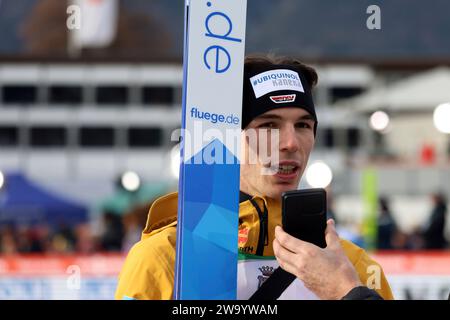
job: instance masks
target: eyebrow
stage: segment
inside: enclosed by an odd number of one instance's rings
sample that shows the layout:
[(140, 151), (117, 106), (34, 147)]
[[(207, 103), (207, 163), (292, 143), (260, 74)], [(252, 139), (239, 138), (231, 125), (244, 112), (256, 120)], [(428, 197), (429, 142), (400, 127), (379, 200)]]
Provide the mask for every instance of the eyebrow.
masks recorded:
[[(281, 116), (273, 114), (264, 114), (256, 118), (256, 120), (283, 120), (283, 118)], [(297, 119), (297, 121), (300, 120), (308, 120), (315, 121), (314, 117), (313, 116), (309, 114), (305, 114)]]

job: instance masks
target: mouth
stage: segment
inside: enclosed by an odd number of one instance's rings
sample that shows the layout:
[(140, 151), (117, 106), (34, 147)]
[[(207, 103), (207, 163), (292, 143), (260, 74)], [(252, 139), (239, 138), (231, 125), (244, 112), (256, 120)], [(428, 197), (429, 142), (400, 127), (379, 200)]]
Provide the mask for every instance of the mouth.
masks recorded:
[(280, 179), (286, 181), (288, 181), (293, 180), (297, 178), (300, 170), (300, 165), (298, 162), (294, 161), (281, 161), (278, 166), (278, 169), (274, 168), (277, 170), (275, 176)]

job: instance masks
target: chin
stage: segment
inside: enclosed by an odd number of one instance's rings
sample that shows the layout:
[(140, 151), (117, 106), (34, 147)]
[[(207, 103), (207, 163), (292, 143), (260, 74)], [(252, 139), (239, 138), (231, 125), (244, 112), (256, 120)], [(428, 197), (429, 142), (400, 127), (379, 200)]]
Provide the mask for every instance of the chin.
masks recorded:
[(283, 193), (287, 191), (295, 190), (297, 189), (297, 185), (289, 184), (284, 184), (282, 185), (277, 185), (269, 192), (267, 194), (270, 198), (277, 199), (281, 199), (282, 192)]

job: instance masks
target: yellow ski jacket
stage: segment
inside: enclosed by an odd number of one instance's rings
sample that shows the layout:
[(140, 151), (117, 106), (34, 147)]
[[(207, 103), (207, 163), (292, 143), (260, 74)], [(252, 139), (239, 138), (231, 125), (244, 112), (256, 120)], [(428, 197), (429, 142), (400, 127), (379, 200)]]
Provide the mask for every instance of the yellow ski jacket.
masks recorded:
[[(134, 245), (128, 254), (121, 271), (115, 295), (115, 299), (141, 299), (168, 300), (173, 298), (174, 274), (176, 249), (176, 234), (178, 193), (171, 193), (160, 198), (154, 202), (149, 211), (147, 222), (140, 241)], [(268, 198), (254, 197), (246, 199), (241, 199), (239, 207), (239, 256), (247, 260), (252, 256), (256, 258), (263, 256), (269, 258), (274, 256), (273, 245), (275, 225), (281, 225), (281, 204)], [(341, 240), (342, 247), (358, 273), (362, 284), (372, 283), (376, 291), (385, 299), (393, 299), (392, 293), (381, 267), (367, 255), (365, 251), (349, 241)], [(378, 266), (381, 273), (378, 281), (371, 281), (372, 274), (367, 270), (374, 270), (369, 266)], [(244, 281), (247, 290), (251, 281)], [(238, 293), (238, 298), (248, 298)], [(250, 291), (255, 291), (257, 287)]]

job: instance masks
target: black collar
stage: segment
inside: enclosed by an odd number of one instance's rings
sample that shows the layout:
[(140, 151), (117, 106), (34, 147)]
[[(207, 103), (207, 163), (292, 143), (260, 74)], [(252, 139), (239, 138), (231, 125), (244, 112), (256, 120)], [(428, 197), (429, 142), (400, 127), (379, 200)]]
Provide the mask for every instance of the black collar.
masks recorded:
[(248, 194), (241, 191), (240, 192), (239, 197), (239, 201), (240, 203), (252, 199), (252, 196)]

